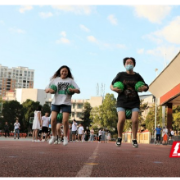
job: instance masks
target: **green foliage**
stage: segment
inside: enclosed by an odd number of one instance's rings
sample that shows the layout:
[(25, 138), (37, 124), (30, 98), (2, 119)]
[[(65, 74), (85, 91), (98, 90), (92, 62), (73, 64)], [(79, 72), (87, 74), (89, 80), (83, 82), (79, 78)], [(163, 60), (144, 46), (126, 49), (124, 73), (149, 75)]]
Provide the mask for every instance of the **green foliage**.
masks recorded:
[(25, 126), (26, 127), (25, 132), (28, 132), (29, 129), (31, 129), (29, 122), (30, 117), (34, 117), (34, 112), (38, 107), (40, 104), (39, 102), (35, 102), (29, 99), (28, 99), (22, 104), (24, 113), (23, 122)]
[(91, 112), (90, 118), (92, 119), (94, 125), (95, 125), (99, 127), (105, 127), (111, 130), (115, 128), (116, 129), (118, 117), (117, 118), (116, 104), (116, 100), (113, 94), (108, 94), (110, 93), (106, 94), (105, 98), (101, 106), (93, 108)]
[(180, 131), (180, 112), (175, 113), (173, 115), (173, 119), (172, 126), (174, 130), (179, 131)]
[(83, 126), (86, 127), (88, 126), (89, 127), (91, 122), (90, 115), (91, 110), (92, 108), (90, 104), (91, 103), (85, 102), (83, 106), (83, 111), (81, 119), (84, 120), (82, 123)]
[(18, 101), (12, 100), (14, 101), (7, 101), (3, 102), (3, 108), (2, 112), (3, 118), (2, 123), (4, 127), (5, 122), (8, 122), (9, 127), (10, 131), (13, 131), (14, 129), (14, 124), (16, 120), (17, 117), (19, 120), (19, 122), (22, 126), (21, 126), (23, 130), (22, 120), (23, 115), (23, 111), (22, 106)]
[(49, 105), (48, 104), (44, 104), (42, 107), (42, 115), (45, 115), (46, 112), (49, 113), (50, 116), (51, 110), (51, 109)]
[[(146, 129), (147, 129), (152, 133), (155, 128), (155, 106), (153, 105), (150, 109), (146, 117), (145, 121)], [(157, 107), (157, 116), (156, 125), (160, 124), (161, 128), (162, 126), (162, 107)]]

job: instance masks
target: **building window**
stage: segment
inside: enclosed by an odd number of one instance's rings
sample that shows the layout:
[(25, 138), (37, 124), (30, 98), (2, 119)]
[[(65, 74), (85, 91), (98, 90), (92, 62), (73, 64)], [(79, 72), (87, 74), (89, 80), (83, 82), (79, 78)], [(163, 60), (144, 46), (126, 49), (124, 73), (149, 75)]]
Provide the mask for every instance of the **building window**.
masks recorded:
[(75, 117), (75, 113), (73, 111), (71, 114), (72, 117)]
[(73, 109), (75, 109), (75, 103), (73, 103)]
[(83, 104), (77, 104), (77, 109), (82, 109), (83, 108)]
[(80, 118), (82, 117), (82, 113), (78, 112), (77, 113), (77, 117)]

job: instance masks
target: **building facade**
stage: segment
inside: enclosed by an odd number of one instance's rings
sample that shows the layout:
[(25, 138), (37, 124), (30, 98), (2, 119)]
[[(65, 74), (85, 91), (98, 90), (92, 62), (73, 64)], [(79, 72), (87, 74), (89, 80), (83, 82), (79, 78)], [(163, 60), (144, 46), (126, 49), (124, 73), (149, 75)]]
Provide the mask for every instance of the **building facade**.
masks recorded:
[(0, 95), (1, 97), (5, 97), (6, 96), (6, 92), (11, 91), (15, 91), (16, 88), (33, 88), (34, 86), (34, 70), (30, 69), (26, 67), (17, 67), (9, 68), (0, 64)]
[(71, 102), (72, 103), (71, 110), (71, 115), (70, 119), (71, 121), (75, 119), (75, 120), (80, 121), (82, 121), (81, 117), (83, 114), (83, 106), (85, 102), (89, 102), (92, 108), (97, 107), (101, 105), (102, 105), (103, 99), (103, 97), (99, 96), (94, 96), (96, 97), (92, 97), (89, 99), (72, 99)]
[(52, 100), (52, 95), (48, 93), (45, 93), (45, 91), (41, 89), (35, 89), (27, 88), (25, 89), (21, 88), (23, 89), (16, 89), (15, 92), (15, 100), (16, 100), (21, 104), (27, 100), (28, 99), (32, 100), (36, 102), (37, 101), (39, 101), (41, 105), (44, 105), (45, 103), (50, 105)]

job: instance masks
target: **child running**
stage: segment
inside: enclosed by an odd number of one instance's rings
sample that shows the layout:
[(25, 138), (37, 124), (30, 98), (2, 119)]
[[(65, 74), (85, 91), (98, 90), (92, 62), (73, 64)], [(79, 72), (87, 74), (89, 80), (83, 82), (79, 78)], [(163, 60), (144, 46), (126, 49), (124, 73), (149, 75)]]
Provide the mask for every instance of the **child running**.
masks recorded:
[[(51, 123), (52, 135), (50, 141), (49, 139), (49, 144), (53, 144), (55, 139), (56, 133), (56, 123), (57, 115), (62, 109), (63, 118), (64, 136), (64, 140), (63, 145), (67, 145), (68, 143), (68, 139), (67, 135), (69, 127), (68, 119), (71, 112), (71, 98), (73, 93), (75, 93), (79, 94), (80, 92), (80, 90), (78, 86), (73, 79), (73, 77), (72, 75), (69, 67), (64, 65), (65, 66), (61, 66), (55, 73), (51, 79), (51, 81), (49, 87), (44, 91), (47, 93), (55, 94), (52, 102), (51, 111), (52, 109), (51, 116)], [(69, 87), (70, 85), (71, 87), (71, 88)]]
[[(123, 129), (126, 117), (125, 113), (126, 109), (130, 109), (132, 112), (132, 118), (131, 116), (132, 124), (132, 129), (133, 137), (132, 141), (133, 147), (137, 148), (138, 146), (137, 140), (138, 120), (138, 114), (140, 107), (140, 100), (138, 94), (138, 92), (146, 91), (149, 89), (148, 85), (144, 82), (143, 78), (137, 73), (133, 71), (134, 67), (135, 67), (136, 63), (135, 59), (131, 57), (127, 57), (123, 59), (123, 63), (126, 69), (126, 72), (119, 72), (114, 79), (111, 84), (110, 89), (118, 93), (117, 102), (118, 121), (117, 126), (118, 134), (118, 138), (116, 141), (116, 145), (119, 146), (121, 145)], [(114, 83), (121, 81), (124, 85), (124, 89), (123, 90), (116, 88), (118, 87), (113, 87)], [(137, 91), (135, 90), (135, 86), (137, 82), (138, 82), (141, 81), (145, 84), (137, 89), (139, 90)]]

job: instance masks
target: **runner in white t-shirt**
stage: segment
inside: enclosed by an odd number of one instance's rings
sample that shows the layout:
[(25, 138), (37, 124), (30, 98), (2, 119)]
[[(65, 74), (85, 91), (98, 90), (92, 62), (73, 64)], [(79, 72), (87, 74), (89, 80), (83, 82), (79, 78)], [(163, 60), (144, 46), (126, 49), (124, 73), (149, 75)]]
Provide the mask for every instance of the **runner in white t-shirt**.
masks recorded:
[(62, 109), (63, 116), (64, 136), (64, 140), (63, 145), (67, 145), (68, 143), (68, 137), (69, 124), (68, 122), (71, 111), (71, 98), (74, 93), (80, 94), (80, 90), (78, 86), (73, 79), (70, 69), (68, 66), (63, 65), (57, 70), (51, 79), (51, 81), (48, 88), (45, 89), (45, 92), (48, 93), (54, 94), (54, 96), (51, 107), (52, 112), (51, 113), (51, 120), (52, 132), (52, 136), (49, 142), (49, 144), (55, 143), (54, 142), (56, 134), (56, 127), (57, 115)]

